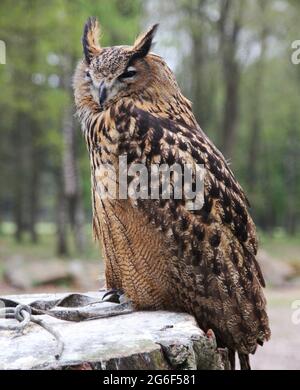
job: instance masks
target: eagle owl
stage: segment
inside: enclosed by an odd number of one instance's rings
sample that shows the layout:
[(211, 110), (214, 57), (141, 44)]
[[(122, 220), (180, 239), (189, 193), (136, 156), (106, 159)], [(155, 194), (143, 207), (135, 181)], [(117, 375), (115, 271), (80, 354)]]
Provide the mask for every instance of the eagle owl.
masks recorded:
[[(242, 368), (249, 368), (249, 354), (270, 337), (265, 298), (262, 289), (265, 284), (259, 265), (256, 260), (257, 242), (254, 224), (248, 212), (248, 200), (221, 153), (201, 129), (193, 115), (191, 103), (182, 94), (172, 72), (161, 57), (150, 52), (152, 41), (157, 29), (157, 24), (140, 36), (132, 46), (101, 47), (99, 40), (99, 24), (95, 18), (89, 18), (84, 28), (83, 41), (84, 59), (79, 63), (74, 76), (74, 89), (77, 112), (87, 144), (91, 166), (93, 214), (93, 227), (95, 236), (102, 244), (105, 261), (106, 287), (123, 291), (136, 310), (151, 309), (162, 309), (184, 311), (194, 315), (199, 325), (204, 331), (213, 330), (219, 346), (228, 348), (230, 359), (233, 366), (235, 353), (239, 355)], [(203, 204), (201, 209), (192, 210), (187, 207), (187, 198), (177, 199), (173, 196), (168, 199), (128, 199), (101, 197), (96, 189), (103, 178), (97, 172), (102, 164), (111, 164), (116, 171), (120, 170), (118, 160), (121, 155), (126, 155), (128, 166), (135, 163), (142, 163), (148, 168), (153, 164), (203, 164), (205, 170)]]

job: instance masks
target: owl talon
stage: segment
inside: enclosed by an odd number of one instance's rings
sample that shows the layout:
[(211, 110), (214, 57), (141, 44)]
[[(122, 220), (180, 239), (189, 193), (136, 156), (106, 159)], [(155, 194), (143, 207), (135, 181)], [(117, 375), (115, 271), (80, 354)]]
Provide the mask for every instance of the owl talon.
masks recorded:
[(118, 289), (110, 289), (103, 295), (102, 300), (107, 302), (118, 303), (122, 303), (123, 301), (122, 297), (124, 296), (124, 292), (122, 290)]
[[(97, 318), (108, 318), (121, 315), (128, 314), (132, 313), (134, 310), (130, 301), (126, 302), (124, 302), (119, 304), (117, 303), (113, 303), (109, 302), (110, 304), (109, 306), (105, 306), (97, 311), (96, 319)], [(102, 302), (107, 302), (106, 300)]]
[(209, 329), (206, 333), (206, 337), (210, 339), (216, 340), (216, 337), (212, 329)]

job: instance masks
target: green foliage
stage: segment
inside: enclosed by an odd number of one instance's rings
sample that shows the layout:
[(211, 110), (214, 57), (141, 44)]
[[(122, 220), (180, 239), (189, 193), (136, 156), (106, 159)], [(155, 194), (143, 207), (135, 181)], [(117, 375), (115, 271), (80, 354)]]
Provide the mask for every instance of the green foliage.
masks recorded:
[[(57, 257), (56, 250), (56, 226), (52, 223), (39, 223), (37, 228), (40, 238), (39, 242), (37, 244), (33, 244), (27, 235), (22, 243), (15, 242), (14, 235), (14, 227), (12, 223), (4, 222), (2, 229), (2, 234), (0, 234), (0, 245), (1, 249), (0, 258), (0, 281), (1, 279), (1, 262), (6, 261), (17, 254), (21, 255), (26, 261), (39, 260), (38, 261), (56, 259)], [(71, 246), (70, 251), (67, 258), (83, 258), (86, 260), (92, 260), (99, 261), (101, 258), (101, 253), (99, 253), (99, 245), (92, 238), (91, 224), (85, 226), (84, 233), (86, 237), (88, 244), (84, 253), (79, 253), (74, 245)], [(72, 243), (70, 230), (68, 232), (69, 241)]]
[[(235, 55), (240, 69), (239, 96), (238, 106), (239, 111), (235, 142), (230, 161), (231, 168), (247, 193), (252, 207), (251, 213), (258, 225), (267, 230), (283, 227), (293, 234), (300, 226), (300, 93), (300, 65), (296, 66), (291, 63), (291, 43), (300, 37), (299, 33), (300, 5), (299, 1), (245, 0), (243, 4), (243, 15), (241, 21), (241, 30)], [(225, 106), (224, 85), (222, 62), (222, 50), (226, 50), (224, 43), (224, 36), (219, 36), (220, 18), (220, 10), (225, 1), (219, 0), (195, 0), (191, 1), (179, 0), (173, 1), (173, 8), (156, 0), (148, 2), (161, 8), (162, 14), (162, 24), (167, 20), (169, 33), (173, 32), (171, 44), (177, 51), (176, 71), (179, 82), (185, 93), (193, 102), (193, 109), (203, 130), (212, 138), (219, 148), (224, 151), (222, 140), (222, 118)], [(234, 20), (240, 1), (229, 0)], [(254, 139), (255, 153), (251, 162), (250, 149)]]
[[(53, 220), (55, 216), (55, 202), (47, 196), (51, 186), (51, 197), (55, 197), (57, 182), (56, 177), (61, 169), (63, 146), (62, 137), (63, 115), (65, 107), (73, 104), (71, 85), (72, 74), (77, 62), (82, 56), (81, 38), (84, 24), (89, 16), (94, 15), (98, 17), (103, 27), (102, 45), (111, 45), (116, 43), (130, 44), (137, 36), (140, 10), (140, 1), (101, 0), (96, 2), (91, 0), (54, 0), (50, 2), (31, 0), (12, 2), (5, 0), (0, 2), (0, 37), (7, 45), (7, 65), (0, 65), (0, 81), (1, 85), (0, 104), (1, 115), (0, 120), (0, 160), (3, 171), (0, 178), (0, 200), (5, 219), (12, 218), (16, 201), (15, 188), (25, 170), (27, 181), (22, 187), (24, 196), (30, 196), (30, 173), (33, 154), (38, 154), (38, 163), (41, 176), (39, 190), (41, 202), (39, 210)], [(90, 186), (89, 163), (84, 144), (78, 124), (78, 148), (86, 211), (90, 211)], [(16, 166), (16, 159), (21, 159), (20, 166)], [(10, 205), (7, 211), (5, 204)]]
[[(203, 0), (163, 2), (159, 0), (90, 0), (14, 1), (2, 0), (0, 4), (0, 39), (7, 43), (7, 65), (0, 65), (0, 163), (1, 167), (0, 184), (0, 219), (12, 219), (18, 200), (16, 194), (20, 184), (25, 197), (30, 198), (33, 168), (38, 166), (39, 178), (40, 219), (55, 221), (56, 195), (59, 188), (58, 174), (61, 168), (63, 148), (62, 135), (64, 109), (72, 104), (71, 76), (77, 61), (82, 57), (81, 38), (84, 23), (89, 16), (94, 15), (98, 17), (102, 26), (102, 45), (131, 44), (139, 32), (142, 20), (160, 21), (162, 34), (156, 39), (171, 52), (179, 83), (187, 97), (192, 100), (195, 113), (202, 127), (222, 150), (221, 123), (225, 104), (224, 97), (224, 83), (218, 22), (221, 0)], [(237, 56), (241, 71), (239, 94), (240, 109), (234, 153), (231, 157), (231, 167), (249, 195), (256, 222), (264, 229), (283, 227), (294, 233), (299, 227), (300, 215), (300, 93), (300, 66), (291, 65), (291, 41), (300, 39), (298, 25), (300, 17), (300, 6), (298, 1), (245, 0), (241, 36)], [(78, 126), (77, 149), (86, 214), (90, 214), (90, 187), (89, 164), (84, 143)], [(259, 133), (256, 140), (256, 173), (255, 183), (249, 176), (249, 151), (253, 130), (253, 119), (258, 110), (260, 120)], [(261, 48), (261, 30), (266, 27), (266, 51), (262, 59), (257, 54), (257, 48)], [(237, 7), (238, 1), (232, 1), (233, 7)]]

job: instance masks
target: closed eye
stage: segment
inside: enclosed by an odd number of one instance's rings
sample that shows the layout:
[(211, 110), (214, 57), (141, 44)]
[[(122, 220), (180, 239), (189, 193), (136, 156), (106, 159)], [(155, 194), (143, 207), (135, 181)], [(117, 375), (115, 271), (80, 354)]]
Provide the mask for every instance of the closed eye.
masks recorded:
[(86, 70), (85, 75), (86, 80), (89, 81), (91, 80), (91, 76), (89, 70)]
[(136, 74), (137, 72), (135, 68), (131, 67), (130, 67), (128, 68), (127, 68), (125, 72), (118, 77), (120, 79), (118, 80), (133, 78)]

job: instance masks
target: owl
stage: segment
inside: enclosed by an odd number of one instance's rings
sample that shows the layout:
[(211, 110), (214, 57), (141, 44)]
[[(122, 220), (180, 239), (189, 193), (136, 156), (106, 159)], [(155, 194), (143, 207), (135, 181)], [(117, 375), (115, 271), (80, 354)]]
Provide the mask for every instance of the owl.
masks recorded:
[[(270, 337), (266, 303), (262, 288), (266, 285), (260, 267), (256, 259), (257, 245), (255, 226), (248, 212), (249, 204), (245, 195), (222, 154), (202, 130), (195, 119), (191, 103), (181, 92), (174, 75), (162, 58), (150, 51), (158, 25), (154, 26), (138, 37), (132, 46), (101, 47), (99, 40), (100, 29), (97, 19), (89, 18), (85, 26), (82, 40), (84, 57), (78, 64), (74, 77), (74, 94), (77, 113), (87, 145), (90, 160), (94, 235), (102, 243), (107, 288), (114, 291), (123, 291), (136, 310), (167, 310), (182, 311), (192, 314), (203, 331), (213, 330), (219, 347), (228, 349), (231, 365), (235, 367), (235, 354), (238, 353), (242, 369), (250, 369), (249, 356)], [(99, 185), (107, 183), (107, 175), (101, 174), (101, 166), (108, 164), (113, 167), (117, 178), (123, 169), (118, 162), (121, 156), (125, 156), (128, 170), (134, 164), (143, 164), (148, 172), (153, 164), (204, 166), (203, 192), (202, 208), (188, 208), (189, 200), (184, 195), (178, 200), (171, 191), (169, 198), (161, 196), (157, 199), (132, 197), (103, 197), (99, 192)], [(181, 181), (172, 174), (170, 187)], [(120, 188), (118, 178), (115, 185)]]

